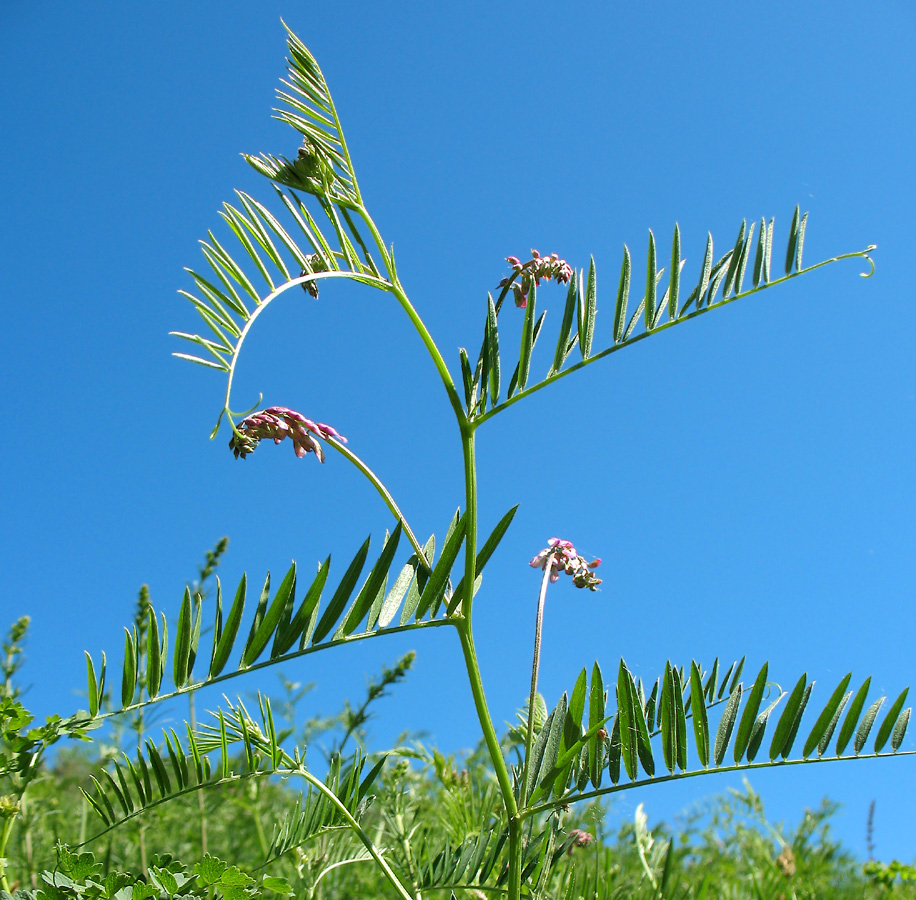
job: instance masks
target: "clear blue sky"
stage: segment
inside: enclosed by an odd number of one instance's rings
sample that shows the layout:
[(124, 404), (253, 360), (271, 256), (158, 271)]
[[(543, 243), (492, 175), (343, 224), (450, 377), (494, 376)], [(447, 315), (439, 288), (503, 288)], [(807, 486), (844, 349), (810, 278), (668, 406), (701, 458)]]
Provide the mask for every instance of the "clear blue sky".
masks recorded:
[[(610, 673), (622, 654), (637, 674), (652, 681), (666, 661), (741, 657), (786, 685), (807, 670), (821, 704), (848, 669), (892, 697), (914, 677), (914, 374), (913, 256), (916, 14), (912, 4), (682, 4), (650, 9), (621, 4), (500, 2), (427, 5), (354, 3), (32, 4), (7, 0), (0, 9), (0, 148), (3, 396), (1, 618), (34, 617), (24, 679), (36, 714), (69, 713), (83, 703), (84, 648), (118, 661), (139, 584), (172, 616), (203, 552), (225, 533), (232, 542), (221, 572), (226, 583), (353, 552), (367, 532), (380, 536), (391, 519), (340, 458), (298, 461), (285, 445), (240, 462), (208, 435), (221, 404), (222, 377), (171, 358), (170, 329), (197, 330), (196, 316), (175, 290), (191, 286), (181, 267), (202, 265), (197, 245), (236, 186), (269, 200), (272, 189), (239, 158), (240, 151), (293, 155), (297, 142), (269, 113), (285, 54), (281, 15), (316, 54), (334, 93), (370, 212), (397, 250), (400, 276), (456, 372), (459, 346), (477, 347), (487, 292), (505, 272), (504, 256), (556, 252), (578, 267), (596, 257), (599, 285), (596, 347), (606, 345), (623, 242), (642, 266), (650, 226), (665, 249), (679, 220), (689, 281), (696, 277), (708, 228), (724, 252), (743, 217), (776, 216), (778, 260), (795, 203), (810, 211), (804, 257), (809, 262), (876, 243), (877, 274), (866, 282), (859, 262), (841, 263), (648, 340), (513, 408), (479, 433), (483, 517), (490, 522), (521, 500), (516, 522), (489, 568), (475, 612), (485, 683), (496, 720), (507, 721), (524, 701), (538, 577), (526, 561), (554, 533), (605, 559), (603, 591), (592, 596), (559, 584), (548, 599), (542, 690), (552, 703), (596, 657)], [(237, 397), (292, 406), (336, 426), (388, 484), (419, 533), (439, 532), (461, 500), (458, 434), (436, 376), (404, 318), (379, 293), (327, 287), (318, 302), (297, 294), (264, 316), (240, 371)], [(343, 697), (358, 697), (367, 674), (415, 647), (415, 674), (383, 707), (372, 732), (379, 748), (404, 729), (426, 729), (444, 751), (470, 747), (477, 732), (453, 634), (443, 631), (375, 641), (309, 658), (283, 674), (317, 684), (302, 712), (334, 712)], [(915, 763), (900, 760), (800, 768), (752, 777), (774, 817), (794, 822), (826, 794), (844, 804), (839, 834), (862, 853), (868, 803), (877, 800), (875, 840), (880, 857), (913, 860)], [(723, 775), (621, 796), (614, 813), (627, 818), (642, 799), (654, 822), (741, 781)], [(279, 688), (270, 674), (234, 684), (240, 691)], [(562, 291), (542, 294), (556, 323)]]

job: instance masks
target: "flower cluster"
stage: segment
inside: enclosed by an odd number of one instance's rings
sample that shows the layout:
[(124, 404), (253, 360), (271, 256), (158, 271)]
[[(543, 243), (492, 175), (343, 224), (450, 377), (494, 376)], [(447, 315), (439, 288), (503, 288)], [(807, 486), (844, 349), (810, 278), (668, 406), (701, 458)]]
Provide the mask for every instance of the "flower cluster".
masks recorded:
[(574, 829), (569, 832), (569, 837), (573, 839), (567, 851), (570, 856), (575, 848), (586, 847), (593, 842), (594, 836), (590, 833), (580, 829)]
[(601, 559), (597, 558), (589, 562), (579, 555), (571, 542), (553, 537), (549, 540), (548, 547), (540, 551), (530, 562), (530, 566), (544, 570), (550, 567), (550, 581), (555, 584), (561, 572), (572, 576), (574, 585), (579, 588), (587, 588), (594, 591), (601, 582), (592, 571), (600, 565)]
[[(572, 269), (566, 261), (559, 258), (557, 254), (552, 254), (548, 257), (541, 257), (538, 251), (531, 249), (532, 259), (525, 263), (521, 263), (517, 257), (511, 256), (506, 258), (518, 280), (512, 283), (512, 287), (516, 306), (520, 308), (525, 308), (527, 304), (527, 297), (532, 284), (539, 285), (541, 279), (554, 279), (559, 283), (568, 283), (572, 275)], [(504, 278), (499, 282), (499, 287), (504, 287), (510, 282), (511, 278)]]
[(290, 409), (283, 407), (270, 407), (251, 414), (241, 421), (234, 430), (229, 445), (236, 458), (245, 456), (254, 451), (261, 439), (270, 438), (277, 444), (287, 437), (291, 438), (297, 457), (301, 458), (310, 452), (314, 452), (321, 463), (324, 461), (324, 451), (315, 436), (327, 439), (333, 438), (346, 444), (346, 438), (339, 434), (333, 427), (323, 423), (313, 421)]

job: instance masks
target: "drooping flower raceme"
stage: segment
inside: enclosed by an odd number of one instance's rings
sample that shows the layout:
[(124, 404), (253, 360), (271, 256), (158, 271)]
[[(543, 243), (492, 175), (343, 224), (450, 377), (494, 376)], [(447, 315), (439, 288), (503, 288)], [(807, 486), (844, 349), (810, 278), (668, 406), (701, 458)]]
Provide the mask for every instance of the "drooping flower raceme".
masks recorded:
[(550, 569), (550, 581), (555, 584), (561, 573), (570, 574), (576, 587), (596, 590), (601, 581), (592, 571), (600, 565), (601, 559), (597, 558), (589, 562), (583, 557), (579, 555), (571, 542), (553, 537), (548, 542), (548, 547), (540, 551), (530, 562), (530, 566), (544, 570)]
[(324, 452), (317, 438), (333, 439), (346, 444), (346, 438), (341, 435), (331, 426), (324, 423), (315, 422), (288, 408), (275, 406), (254, 412), (242, 420), (234, 430), (229, 445), (235, 456), (245, 458), (247, 454), (252, 453), (263, 438), (271, 438), (276, 445), (288, 437), (292, 440), (297, 457), (301, 458), (310, 452), (314, 452), (320, 462), (324, 462)]
[[(512, 285), (516, 307), (523, 308), (527, 307), (527, 299), (532, 283), (539, 286), (541, 279), (554, 279), (559, 283), (568, 283), (572, 275), (572, 270), (567, 262), (554, 253), (547, 257), (541, 257), (537, 250), (531, 249), (532, 259), (522, 264), (517, 257), (512, 256), (505, 258), (518, 278)], [(510, 282), (510, 278), (504, 278), (499, 282), (499, 287), (504, 287)]]

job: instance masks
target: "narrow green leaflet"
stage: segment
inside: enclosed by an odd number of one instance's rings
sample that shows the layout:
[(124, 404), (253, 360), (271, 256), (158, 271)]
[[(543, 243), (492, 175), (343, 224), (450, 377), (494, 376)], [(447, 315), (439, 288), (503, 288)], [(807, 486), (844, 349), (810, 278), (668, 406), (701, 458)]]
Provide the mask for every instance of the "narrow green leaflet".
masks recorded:
[(324, 562), (320, 564), (315, 578), (306, 593), (295, 615), (285, 629), (279, 630), (272, 651), (272, 655), (281, 655), (289, 651), (296, 641), (300, 641), (299, 650), (304, 649), (308, 641), (307, 633), (310, 627), (315, 621), (315, 615), (322, 592), (327, 580), (330, 567), (331, 558), (329, 555)]
[(723, 760), (731, 737), (742, 695), (742, 687), (740, 683), (731, 693), (725, 707), (717, 731), (714, 747), (714, 761), (716, 767), (720, 766)]
[(844, 710), (852, 695), (852, 691), (847, 691), (843, 696), (835, 711), (833, 716), (817, 745), (818, 757), (822, 756), (826, 751), (835, 729)]
[(347, 601), (355, 586), (366, 559), (371, 539), (367, 538), (351, 562), (322, 616), (319, 620), (312, 637), (312, 644), (317, 645), (328, 635), (342, 613)]
[(874, 753), (880, 753), (884, 747), (900, 714), (906, 699), (908, 692), (908, 688), (905, 688), (894, 702), (886, 716), (877, 734), (874, 746)]
[(99, 706), (99, 686), (92, 658), (88, 651), (84, 651), (87, 665), (87, 694), (90, 716), (94, 717), (98, 714)]
[(907, 707), (901, 714), (894, 727), (891, 738), (891, 745), (894, 752), (898, 751), (901, 745), (907, 729), (911, 714), (911, 708)]
[(681, 705), (681, 697), (675, 697), (674, 679), (670, 662), (666, 662), (665, 670), (661, 684), (660, 724), (664, 763), (670, 773), (674, 773), (677, 761), (677, 728), (675, 714), (675, 705)]
[(125, 650), (122, 674), (122, 706), (127, 707), (132, 703), (136, 686), (138, 673), (138, 658), (135, 635), (125, 627)]
[(401, 570), (394, 583), (383, 602), (377, 618), (377, 626), (382, 629), (386, 628), (394, 617), (403, 599), (414, 579), (419, 565), (419, 557), (414, 553)]
[[(691, 664), (690, 681), (690, 702), (696, 750), (700, 763), (705, 769), (708, 765), (710, 744), (707, 712), (702, 687), (700, 669), (694, 660)], [(716, 660), (711, 678), (715, 678), (718, 664), (718, 660)], [(711, 683), (714, 688), (715, 683), (713, 679)]]
[(789, 275), (796, 257), (796, 246), (798, 233), (800, 210), (797, 204), (791, 221), (785, 263), (785, 273)]
[(668, 313), (671, 321), (676, 321), (678, 314), (678, 308), (681, 266), (681, 237), (678, 223), (676, 223), (673, 237), (670, 270), (669, 276), (670, 280), (668, 292)]
[(528, 293), (522, 332), (517, 380), (518, 391), (524, 390), (526, 385), (530, 366), (531, 356), (534, 340), (534, 331), (536, 300), (536, 285), (533, 279)]
[[(163, 671), (163, 648), (160, 642), (158, 623), (157, 617), (154, 610), (150, 607), (148, 618), (147, 635), (147, 659), (146, 688), (149, 698), (157, 697), (160, 688)], [(165, 620), (163, 616), (163, 627), (165, 627)]]
[[(417, 619), (422, 618), (434, 603), (440, 599), (446, 587), (449, 575), (464, 539), (466, 526), (466, 515), (462, 514), (457, 524), (447, 536), (440, 558), (434, 567), (433, 571), (422, 592), (417, 610)], [(461, 597), (453, 595), (448, 609), (453, 610), (461, 602)]]
[(802, 260), (805, 231), (808, 214), (807, 212), (802, 215), (798, 227), (795, 250), (795, 265), (796, 271), (802, 271)]
[(379, 557), (372, 569), (366, 582), (360, 591), (351, 609), (345, 618), (340, 629), (340, 637), (347, 637), (353, 632), (368, 612), (372, 604), (383, 585), (393, 560), (401, 535), (401, 525), (399, 521), (394, 532), (386, 541)]
[(247, 667), (253, 664), (263, 651), (284, 616), (289, 617), (294, 603), (294, 597), (296, 585), (296, 565), (294, 561), (277, 590), (273, 601), (260, 622), (257, 629), (250, 637), (243, 653), (241, 666)]
[(579, 336), (579, 345), (583, 360), (590, 357), (593, 340), (596, 314), (596, 270), (594, 258), (592, 255), (589, 268), (584, 296), (580, 299)]
[[(818, 717), (803, 747), (802, 758), (807, 758), (822, 741), (829, 728), (835, 727), (838, 712), (852, 674), (848, 673), (839, 684), (831, 696), (826, 705)], [(830, 741), (828, 735), (825, 743)]]
[(869, 676), (856, 694), (846, 715), (837, 740), (836, 751), (837, 756), (841, 756), (854, 732), (870, 686), (871, 677)]
[(600, 787), (603, 768), (603, 752), (605, 744), (605, 740), (600, 740), (595, 730), (605, 716), (605, 698), (602, 673), (599, 665), (596, 660), (593, 666), (589, 694), (589, 731), (593, 733), (588, 742), (588, 752), (589, 776), (592, 786), (596, 789)]
[(625, 245), (615, 309), (614, 322), (614, 343), (620, 343), (623, 338), (626, 321), (627, 306), (630, 287), (631, 267), (631, 260), (629, 248)]
[(492, 406), (496, 406), (499, 400), (500, 380), (500, 367), (497, 318), (495, 307), (491, 295), (488, 293), (488, 316), (485, 336), (487, 345), (488, 375), (488, 384), (484, 384), (481, 389), (482, 395), (489, 389), (490, 402)]
[(764, 263), (767, 253), (767, 230), (765, 218), (761, 218), (753, 272), (753, 285), (755, 288), (760, 285), (764, 275)]
[(578, 306), (578, 279), (576, 271), (572, 271), (568, 286), (566, 303), (557, 343), (552, 372), (560, 371), (568, 355), (569, 349), (569, 338), (572, 325), (573, 316)]
[(769, 752), (769, 760), (774, 760), (781, 754), (796, 721), (805, 691), (807, 676), (805, 672), (799, 679), (792, 691), (775, 729)]
[(768, 669), (768, 663), (764, 663), (751, 689), (739, 724), (734, 746), (734, 760), (737, 764), (742, 758), (747, 748), (752, 728), (755, 722), (766, 685)]
[(722, 295), (724, 300), (731, 293), (734, 287), (742, 253), (745, 244), (744, 240), (747, 225), (746, 219), (742, 221), (734, 247), (732, 251), (725, 277)]
[(783, 759), (787, 759), (791, 752), (800, 724), (803, 715), (810, 697), (815, 682), (812, 682), (807, 685), (803, 694), (798, 708), (782, 749), (781, 754)]
[(655, 317), (657, 286), (657, 270), (656, 245), (654, 235), (650, 228), (649, 233), (645, 303), (644, 309), (645, 317), (645, 331), (651, 331)]
[(187, 683), (189, 675), (189, 662), (191, 649), (192, 617), (193, 616), (190, 591), (186, 586), (182, 600), (178, 619), (173, 657), (173, 678), (176, 688), (182, 687)]
[(855, 736), (854, 743), (854, 751), (857, 755), (864, 746), (878, 713), (887, 697), (883, 696), (875, 701), (869, 708), (864, 715)]

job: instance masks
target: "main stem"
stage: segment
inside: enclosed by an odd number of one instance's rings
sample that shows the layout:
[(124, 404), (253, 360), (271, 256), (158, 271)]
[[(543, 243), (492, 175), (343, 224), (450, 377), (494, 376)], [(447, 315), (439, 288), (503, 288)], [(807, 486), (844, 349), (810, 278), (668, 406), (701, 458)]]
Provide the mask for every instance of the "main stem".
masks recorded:
[(465, 570), (463, 579), (465, 595), (461, 602), (462, 618), (456, 622), (475, 708), (501, 793), (508, 820), (509, 834), (509, 859), (508, 900), (519, 900), (521, 893), (521, 823), (510, 776), (489, 711), (484, 691), (474, 643), (472, 624), (472, 610), (476, 565), (477, 523), (477, 492), (474, 427), (463, 415), (460, 421), (465, 472), (466, 506)]

